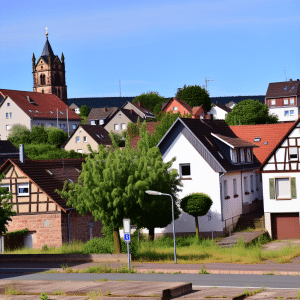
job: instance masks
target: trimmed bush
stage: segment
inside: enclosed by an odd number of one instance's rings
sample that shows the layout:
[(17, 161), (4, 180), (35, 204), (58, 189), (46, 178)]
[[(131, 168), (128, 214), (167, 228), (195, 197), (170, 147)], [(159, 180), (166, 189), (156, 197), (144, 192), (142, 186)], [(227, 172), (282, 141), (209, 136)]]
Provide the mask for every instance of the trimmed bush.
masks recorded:
[(83, 253), (88, 254), (102, 254), (113, 253), (114, 251), (114, 246), (113, 242), (110, 238), (106, 237), (102, 238), (94, 238), (84, 244), (83, 249)]

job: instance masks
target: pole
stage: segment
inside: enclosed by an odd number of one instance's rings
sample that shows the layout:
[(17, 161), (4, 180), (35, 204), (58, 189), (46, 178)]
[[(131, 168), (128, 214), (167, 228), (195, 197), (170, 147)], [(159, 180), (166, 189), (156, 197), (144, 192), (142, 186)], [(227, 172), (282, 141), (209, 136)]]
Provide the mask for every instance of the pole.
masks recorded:
[(212, 231), (212, 243), (213, 241), (213, 229)]
[(127, 246), (128, 260), (128, 269), (130, 269), (130, 251), (129, 244), (127, 241)]
[(229, 225), (229, 230), (230, 244), (230, 251), (231, 249), (231, 230)]
[(171, 197), (172, 205), (172, 222), (173, 232), (174, 248), (174, 263), (177, 264), (176, 246), (176, 242), (175, 229), (174, 212), (174, 203), (172, 195), (168, 195)]

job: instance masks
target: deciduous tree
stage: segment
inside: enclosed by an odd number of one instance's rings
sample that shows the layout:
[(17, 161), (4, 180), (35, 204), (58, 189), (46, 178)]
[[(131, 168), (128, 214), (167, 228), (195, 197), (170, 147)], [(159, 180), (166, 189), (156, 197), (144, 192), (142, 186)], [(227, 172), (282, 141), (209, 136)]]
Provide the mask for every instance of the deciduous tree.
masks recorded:
[(157, 92), (149, 91), (151, 92), (144, 93), (136, 97), (132, 100), (133, 103), (137, 103), (139, 102), (146, 107), (152, 111), (153, 111), (154, 114), (158, 114), (161, 110), (161, 106), (163, 102), (166, 102), (165, 98), (159, 95), (159, 93)]

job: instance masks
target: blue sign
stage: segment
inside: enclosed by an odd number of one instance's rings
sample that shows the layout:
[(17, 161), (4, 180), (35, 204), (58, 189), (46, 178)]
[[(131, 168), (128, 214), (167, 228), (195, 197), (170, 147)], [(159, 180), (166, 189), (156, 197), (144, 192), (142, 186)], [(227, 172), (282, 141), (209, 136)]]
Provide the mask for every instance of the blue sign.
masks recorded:
[(129, 233), (125, 234), (124, 235), (124, 239), (125, 243), (130, 243), (131, 241), (131, 237)]

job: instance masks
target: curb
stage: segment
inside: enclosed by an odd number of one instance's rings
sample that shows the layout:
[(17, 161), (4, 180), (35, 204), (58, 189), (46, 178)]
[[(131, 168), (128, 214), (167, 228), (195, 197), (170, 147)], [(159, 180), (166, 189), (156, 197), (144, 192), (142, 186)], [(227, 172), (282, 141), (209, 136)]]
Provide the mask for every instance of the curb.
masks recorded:
[(163, 290), (162, 293), (161, 299), (164, 300), (168, 300), (172, 298), (178, 297), (191, 292), (192, 290), (192, 283), (186, 283), (172, 288)]

